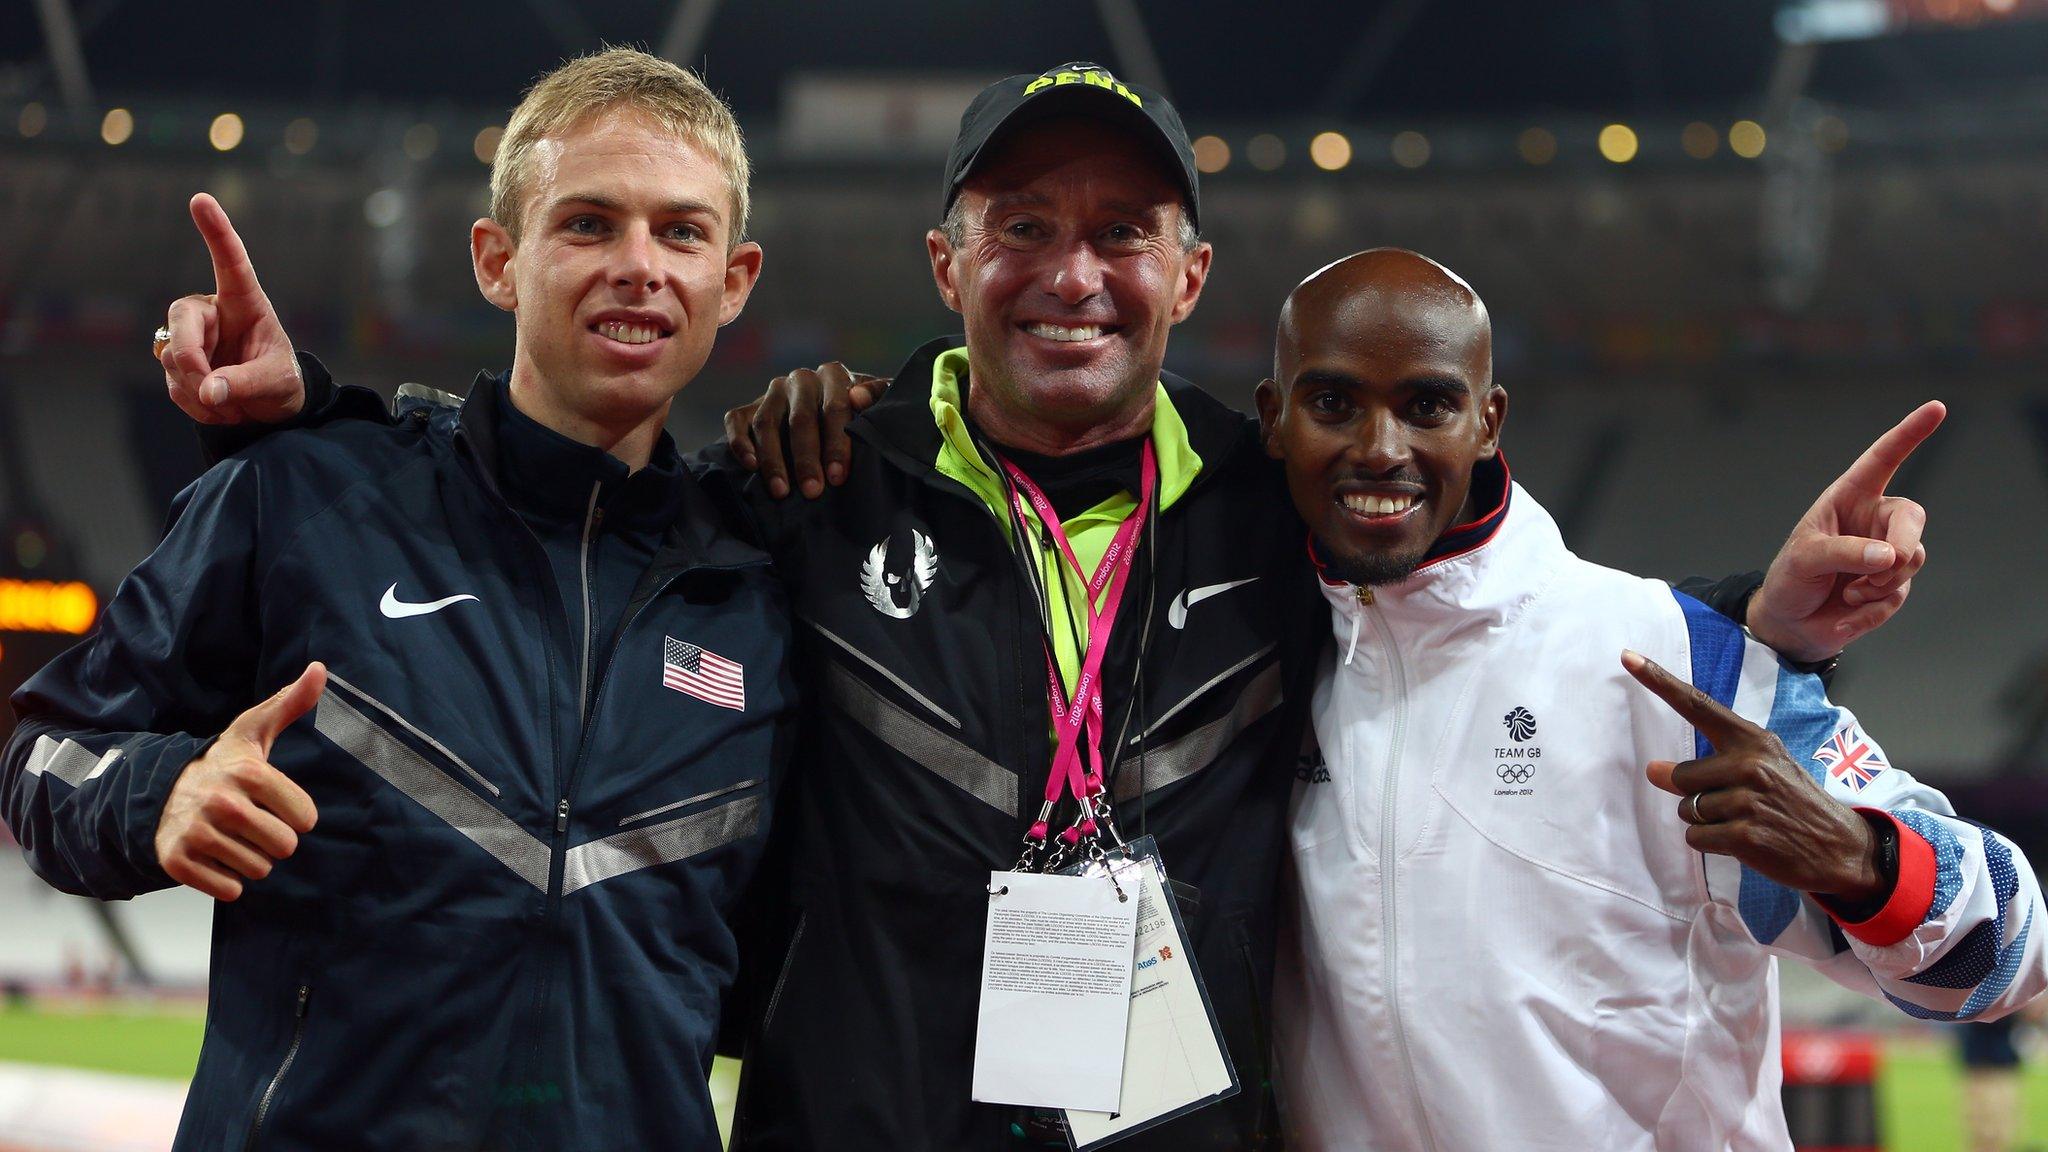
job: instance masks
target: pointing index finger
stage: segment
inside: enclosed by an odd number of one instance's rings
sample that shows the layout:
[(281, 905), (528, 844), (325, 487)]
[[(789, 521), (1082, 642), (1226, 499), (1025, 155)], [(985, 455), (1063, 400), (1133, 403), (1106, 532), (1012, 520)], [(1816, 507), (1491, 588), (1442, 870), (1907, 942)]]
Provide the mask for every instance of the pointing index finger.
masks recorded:
[(1910, 456), (1939, 426), (1945, 418), (1947, 408), (1939, 401), (1927, 401), (1874, 441), (1839, 478), (1837, 485), (1874, 494), (1883, 494), (1897, 471)]
[(1701, 733), (1719, 750), (1729, 739), (1758, 732), (1757, 727), (1714, 699), (1696, 686), (1675, 676), (1655, 662), (1633, 651), (1624, 650), (1621, 658), (1625, 669), (1640, 683), (1663, 701)]
[(190, 202), (190, 213), (207, 246), (216, 278), (216, 294), (225, 297), (261, 296), (262, 292), (246, 249), (224, 210), (211, 195), (203, 192), (195, 195)]

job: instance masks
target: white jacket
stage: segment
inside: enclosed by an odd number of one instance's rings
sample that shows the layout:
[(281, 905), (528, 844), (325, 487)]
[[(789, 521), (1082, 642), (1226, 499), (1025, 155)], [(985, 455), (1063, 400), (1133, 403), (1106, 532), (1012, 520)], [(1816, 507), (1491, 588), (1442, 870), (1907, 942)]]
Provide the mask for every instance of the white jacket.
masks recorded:
[[(1517, 485), (1494, 535), (1369, 594), (1326, 583), (1337, 643), (1317, 683), (1313, 720), (1323, 759), (1302, 769), (1293, 816), (1299, 950), (1280, 976), (1276, 1050), (1293, 1148), (1437, 1152), (1789, 1149), (1781, 1103), (1775, 954), (1793, 957), (1915, 1016), (1939, 1020), (2003, 1015), (2048, 986), (2036, 924), (2042, 893), (2020, 853), (2001, 837), (1954, 817), (1945, 797), (1889, 764), (1847, 711), (1828, 703), (1816, 678), (1788, 670), (1730, 621), (1662, 583), (1595, 566), (1570, 554), (1550, 516)], [(1837, 799), (1890, 812), (1901, 827), (1901, 882), (1884, 911), (1843, 933), (1816, 903), (1725, 858), (1688, 849), (1675, 798), (1645, 781), (1648, 760), (1686, 761), (1709, 751), (1691, 727), (1621, 669), (1622, 649), (1638, 650), (1773, 732)]]

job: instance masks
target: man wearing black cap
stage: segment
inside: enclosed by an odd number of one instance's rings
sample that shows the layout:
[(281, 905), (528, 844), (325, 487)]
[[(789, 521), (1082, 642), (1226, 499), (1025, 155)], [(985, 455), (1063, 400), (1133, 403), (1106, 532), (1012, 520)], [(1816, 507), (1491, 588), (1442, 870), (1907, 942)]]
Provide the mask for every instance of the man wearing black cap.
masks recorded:
[[(1064, 707), (1101, 632), (1100, 707), (1083, 740), (1100, 748), (1105, 793), (1124, 836), (1152, 833), (1182, 897), (1188, 932), (1243, 1091), (1132, 1139), (1126, 1146), (1183, 1149), (1260, 1147), (1278, 1129), (1266, 1076), (1274, 901), (1292, 773), (1300, 739), (1316, 622), (1312, 603), (1279, 590), (1307, 579), (1298, 528), (1283, 514), (1285, 489), (1243, 417), (1160, 368), (1170, 329), (1193, 309), (1209, 270), (1185, 133), (1167, 102), (1092, 65), (1075, 64), (991, 86), (969, 108), (947, 172), (943, 224), (926, 238), (936, 286), (966, 332), (919, 348), (858, 423), (844, 482), (819, 500), (763, 504), (790, 571), (820, 697), (808, 770), (788, 798), (792, 909), (789, 950), (748, 1037), (735, 1148), (996, 1149), (1065, 1144), (1048, 1114), (970, 1101), (987, 879), (1062, 830), (1079, 822), (1071, 799), (1046, 812), (1052, 665)], [(1112, 606), (1113, 578), (1091, 582), (1123, 525), (1139, 518), (1126, 588)], [(1026, 493), (1035, 486), (1072, 552), (1071, 562)]]
[[(1276, 891), (1294, 772), (1314, 773), (1300, 746), (1322, 616), (1282, 475), (1262, 453), (1255, 423), (1161, 369), (1169, 330), (1193, 310), (1210, 268), (1187, 135), (1164, 98), (1083, 62), (993, 84), (968, 108), (946, 178), (943, 224), (926, 237), (936, 287), (966, 331), (919, 348), (850, 429), (855, 447), (819, 500), (781, 502), (757, 480), (754, 506), (799, 615), (814, 707), (778, 825), (788, 898), (774, 959), (753, 964), (761, 995), (741, 1007), (747, 1030), (735, 1149), (1001, 1149), (1065, 1145), (1051, 1115), (970, 1100), (989, 872), (1044, 859), (1063, 831), (1089, 825), (1072, 798), (1043, 803), (1055, 749), (1051, 721), (1079, 696), (1093, 827), (1156, 837), (1242, 1091), (1124, 1142), (1120, 1148), (1260, 1148), (1278, 1140), (1266, 1059)], [(241, 375), (226, 403), (261, 408), (299, 387), (288, 363)], [(305, 398), (310, 420), (342, 410), (325, 389)], [(712, 453), (710, 467), (752, 467), (752, 450)]]

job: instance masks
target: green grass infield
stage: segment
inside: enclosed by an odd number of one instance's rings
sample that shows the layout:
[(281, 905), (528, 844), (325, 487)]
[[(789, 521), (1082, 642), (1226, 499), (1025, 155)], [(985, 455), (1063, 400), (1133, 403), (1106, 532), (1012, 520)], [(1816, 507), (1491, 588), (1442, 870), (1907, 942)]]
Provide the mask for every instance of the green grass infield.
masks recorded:
[[(175, 1080), (189, 1079), (195, 1067), (204, 1025), (197, 1008), (133, 1006), (68, 1007), (0, 1008), (0, 1061), (63, 1066)], [(1940, 1035), (1899, 1038), (1886, 1045), (1879, 1095), (1886, 1148), (1906, 1152), (1961, 1152), (1960, 1073), (1951, 1039)], [(2018, 1146), (2048, 1148), (2048, 1065), (2033, 1065), (2023, 1073), (2027, 1115)], [(737, 1064), (721, 1059), (713, 1070), (713, 1087), (724, 1127), (737, 1078)]]

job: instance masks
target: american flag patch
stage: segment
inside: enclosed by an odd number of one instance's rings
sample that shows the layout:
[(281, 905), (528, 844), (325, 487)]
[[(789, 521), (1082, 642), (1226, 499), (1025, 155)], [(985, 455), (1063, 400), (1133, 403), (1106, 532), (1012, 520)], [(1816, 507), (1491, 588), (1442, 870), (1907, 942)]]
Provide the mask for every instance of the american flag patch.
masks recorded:
[(1862, 733), (1859, 724), (1852, 723), (1849, 727), (1838, 731), (1815, 751), (1814, 759), (1828, 769), (1831, 777), (1847, 784), (1851, 791), (1859, 793), (1889, 766), (1881, 750)]
[(662, 681), (664, 686), (721, 707), (742, 711), (745, 707), (744, 666), (697, 646), (665, 636)]

